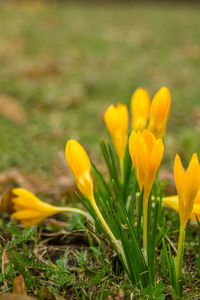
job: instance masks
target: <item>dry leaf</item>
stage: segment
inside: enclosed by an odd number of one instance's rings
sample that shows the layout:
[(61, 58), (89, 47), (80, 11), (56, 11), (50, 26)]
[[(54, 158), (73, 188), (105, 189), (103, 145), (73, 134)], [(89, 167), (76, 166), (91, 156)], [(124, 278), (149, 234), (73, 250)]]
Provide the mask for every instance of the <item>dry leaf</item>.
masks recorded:
[(36, 193), (43, 193), (47, 194), (51, 196), (53, 195), (55, 199), (60, 199), (61, 195), (65, 195), (69, 191), (73, 190), (74, 186), (74, 183), (72, 183), (72, 178), (71, 180), (69, 176), (63, 176), (60, 172), (60, 175), (56, 174), (54, 182), (48, 180), (37, 175), (33, 174), (23, 174), (19, 172), (19, 171), (15, 169), (11, 169), (4, 172), (0, 173), (0, 186), (3, 191), (15, 185), (16, 184), (19, 186), (31, 191), (31, 192)]
[(121, 299), (125, 299), (126, 296), (123, 290), (121, 288), (119, 291), (119, 298)]
[(24, 279), (22, 275), (18, 275), (20, 276), (15, 277), (14, 282), (14, 289), (13, 289), (15, 294), (21, 295), (25, 295), (27, 294), (25, 284)]
[(21, 174), (18, 170), (12, 169), (4, 172), (0, 173), (0, 186), (1, 186), (3, 190), (12, 186), (14, 185), (12, 184), (18, 184), (18, 185), (23, 187), (29, 190), (34, 192), (32, 184), (26, 178), (26, 176)]
[(54, 77), (58, 75), (63, 72), (62, 71), (63, 66), (60, 62), (49, 59), (45, 59), (47, 60), (41, 60), (37, 62), (32, 63), (28, 65), (25, 65), (24, 70), (22, 70), (21, 75), (24, 77), (29, 79), (33, 79), (41, 77), (52, 76)]
[(193, 113), (193, 118), (195, 125), (195, 126), (199, 131), (200, 129), (200, 106), (198, 106), (194, 108)]
[(25, 110), (21, 107), (19, 103), (16, 99), (9, 97), (5, 95), (0, 95), (0, 113), (5, 116), (11, 121), (15, 123), (20, 125), (24, 125), (27, 121), (27, 116)]
[[(5, 270), (6, 264), (9, 263), (9, 259), (6, 249), (7, 249), (7, 245), (3, 252), (2, 257), (2, 274), (4, 274)], [(6, 279), (4, 279), (4, 285), (6, 289), (8, 288), (7, 285)]]
[(85, 274), (85, 270), (81, 269), (83, 270), (81, 270), (78, 272), (78, 276), (79, 280), (82, 280), (84, 278)]
[(9, 262), (9, 258), (7, 253), (6, 250), (7, 249), (5, 249), (2, 256), (2, 273), (4, 273), (5, 269), (5, 265)]
[(0, 202), (0, 212), (5, 212), (11, 214), (13, 211), (13, 206), (12, 199), (14, 196), (12, 192), (12, 189), (9, 189), (5, 190), (5, 191), (1, 197)]
[[(43, 287), (42, 290), (42, 296), (43, 296), (45, 300), (49, 300), (55, 298), (53, 299), (57, 300), (64, 300), (64, 298), (58, 294), (56, 293), (52, 293), (52, 291), (47, 287)], [(52, 297), (53, 295), (53, 298)]]
[(38, 300), (38, 298), (25, 295), (12, 294), (7, 293), (5, 294), (1, 294), (0, 296), (0, 300)]
[(63, 297), (63, 296), (58, 295), (60, 294), (54, 293), (53, 293), (55, 300), (65, 300)]
[(48, 287), (43, 287), (42, 290), (42, 296), (45, 298), (43, 299), (49, 300), (47, 299), (52, 299), (52, 295), (51, 297), (52, 293)]

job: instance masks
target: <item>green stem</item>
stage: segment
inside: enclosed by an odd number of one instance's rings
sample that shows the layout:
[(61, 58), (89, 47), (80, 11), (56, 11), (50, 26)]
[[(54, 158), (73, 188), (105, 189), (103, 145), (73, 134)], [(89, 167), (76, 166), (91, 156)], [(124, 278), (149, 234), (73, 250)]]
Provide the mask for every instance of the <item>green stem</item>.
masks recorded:
[(123, 260), (127, 268), (128, 270), (128, 268), (124, 252), (122, 247), (120, 241), (117, 240), (107, 224), (100, 211), (96, 203), (94, 198), (90, 200), (92, 206), (96, 214), (105, 230), (110, 237), (117, 250), (122, 257)]
[(90, 215), (91, 214), (89, 214), (86, 212), (82, 210), (77, 208), (67, 207), (57, 207), (58, 212), (68, 212), (77, 213), (82, 215), (86, 217), (91, 220), (92, 219)]
[(146, 193), (144, 190), (143, 199), (143, 241), (144, 257), (146, 262), (148, 265), (148, 258), (147, 254), (148, 244), (148, 238), (147, 234), (148, 230), (147, 231), (148, 219), (148, 201), (149, 193)]
[(120, 158), (120, 166), (121, 180), (122, 185), (123, 185), (124, 177), (124, 158)]
[(181, 225), (183, 226), (180, 226), (179, 238), (178, 243), (178, 247), (176, 259), (176, 282), (178, 290), (179, 290), (179, 281), (181, 277), (182, 273), (182, 255), (184, 248), (184, 237), (185, 229), (185, 225)]

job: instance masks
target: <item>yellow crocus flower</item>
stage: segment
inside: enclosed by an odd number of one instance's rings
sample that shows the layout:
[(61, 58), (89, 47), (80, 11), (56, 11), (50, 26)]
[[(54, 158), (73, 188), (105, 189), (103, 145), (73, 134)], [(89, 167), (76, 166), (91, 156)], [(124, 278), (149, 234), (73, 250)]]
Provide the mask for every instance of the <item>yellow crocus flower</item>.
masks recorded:
[[(178, 212), (179, 210), (179, 200), (178, 195), (172, 195), (174, 196), (163, 197), (162, 202), (167, 206), (173, 209)], [(189, 219), (190, 219), (196, 222), (197, 221), (196, 218), (196, 216), (199, 220), (200, 222), (200, 191), (199, 191), (194, 201), (194, 204), (193, 209), (189, 217)]]
[(16, 188), (12, 189), (12, 194), (17, 197), (12, 198), (12, 201), (14, 205), (13, 208), (15, 211), (11, 216), (11, 218), (15, 218), (20, 221), (23, 225), (30, 226), (31, 226), (35, 225), (43, 220), (48, 217), (61, 212), (69, 212), (78, 213), (83, 215), (87, 217), (90, 217), (87, 213), (79, 209), (68, 207), (61, 207), (52, 205), (40, 200), (39, 198), (34, 195), (34, 194), (27, 190), (22, 188)]
[(132, 125), (132, 129), (137, 130), (144, 130), (146, 126), (149, 117), (150, 103), (150, 97), (149, 93), (145, 90), (141, 88), (138, 88), (134, 93), (131, 100), (131, 105)]
[(150, 109), (150, 120), (148, 125), (148, 129), (153, 133), (156, 138), (161, 138), (165, 135), (166, 125), (169, 115), (171, 100), (171, 96), (168, 88), (166, 87), (161, 87), (155, 95), (152, 101)]
[(148, 204), (148, 200), (156, 174), (161, 162), (163, 156), (164, 150), (164, 145), (161, 139), (156, 140), (153, 134), (148, 130), (146, 129), (142, 132), (133, 130), (130, 136), (129, 141), (129, 152), (134, 165), (136, 170), (136, 174), (139, 186), (141, 193), (144, 189), (143, 196), (143, 245), (146, 255), (147, 251), (147, 222)]
[(127, 141), (128, 124), (129, 120), (128, 115), (128, 110), (126, 105), (119, 103), (118, 103), (116, 107), (114, 105), (110, 105), (106, 111), (105, 110), (104, 117), (105, 123), (110, 134), (116, 151), (119, 158), (121, 167), (122, 167), (124, 158)]
[(185, 173), (185, 171), (182, 165), (181, 160), (178, 154), (176, 155), (174, 165), (174, 174), (175, 182), (179, 200), (179, 206), (180, 228), (178, 246), (176, 261), (176, 276), (177, 288), (179, 287), (180, 273), (182, 269), (182, 264), (181, 256), (183, 252), (184, 244), (184, 238), (185, 228), (188, 221), (193, 211), (194, 207), (195, 200), (197, 196), (200, 186), (200, 166), (197, 155), (195, 152), (192, 157), (189, 165)]
[(182, 165), (181, 160), (178, 154), (176, 155), (174, 165), (174, 175), (176, 187), (178, 193), (179, 201), (179, 209), (180, 223), (181, 227), (185, 227), (188, 220), (193, 210), (194, 206), (195, 200), (197, 196), (200, 185), (200, 167), (197, 155), (198, 154), (194, 153), (191, 159), (190, 163), (186, 172), (185, 171)]
[(94, 197), (93, 186), (93, 181), (91, 173), (91, 165), (90, 160), (86, 152), (82, 146), (75, 140), (73, 139), (68, 141), (66, 145), (65, 154), (66, 160), (71, 170), (74, 175), (76, 180), (76, 184), (81, 193), (86, 196), (89, 200), (96, 214), (105, 230), (110, 237), (112, 241), (115, 245), (118, 251), (121, 255), (126, 264), (126, 261), (124, 253), (120, 243), (115, 237), (109, 227), (101, 213), (97, 205)]

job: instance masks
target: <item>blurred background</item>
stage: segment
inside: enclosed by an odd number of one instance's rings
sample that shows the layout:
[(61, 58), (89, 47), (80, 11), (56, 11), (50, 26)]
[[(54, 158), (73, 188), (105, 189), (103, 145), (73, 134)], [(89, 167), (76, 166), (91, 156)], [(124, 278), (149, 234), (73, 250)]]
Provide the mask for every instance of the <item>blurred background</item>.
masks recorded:
[(67, 140), (72, 137), (78, 139), (88, 151), (95, 162), (102, 164), (98, 143), (99, 139), (107, 137), (102, 114), (109, 104), (120, 101), (129, 105), (132, 94), (137, 87), (147, 88), (152, 97), (159, 88), (165, 85), (170, 89), (172, 97), (172, 107), (165, 140), (166, 148), (163, 168), (168, 171), (172, 171), (174, 156), (177, 151), (186, 162), (195, 150), (199, 154), (200, 144), (200, 9), (199, 4), (191, 1), (176, 2), (160, 1), (153, 2), (127, 1), (92, 2), (38, 1), (1, 1), (0, 8), (0, 148), (0, 172), (13, 169), (26, 174), (37, 174), (42, 177), (55, 178), (64, 166), (64, 149)]

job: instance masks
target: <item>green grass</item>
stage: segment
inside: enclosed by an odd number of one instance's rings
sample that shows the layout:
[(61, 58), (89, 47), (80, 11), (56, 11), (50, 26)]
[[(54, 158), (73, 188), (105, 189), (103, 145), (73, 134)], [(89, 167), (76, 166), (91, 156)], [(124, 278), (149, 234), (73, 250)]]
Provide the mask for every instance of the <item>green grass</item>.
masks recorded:
[(51, 174), (52, 161), (57, 159), (56, 152), (63, 152), (67, 139), (74, 137), (83, 143), (90, 152), (92, 157), (98, 159), (98, 148), (97, 144), (100, 137), (105, 136), (103, 117), (103, 112), (108, 105), (120, 101), (129, 104), (132, 93), (137, 87), (141, 86), (148, 89), (152, 96), (163, 85), (168, 86), (172, 94), (172, 106), (166, 141), (167, 145), (166, 150), (171, 163), (177, 151), (182, 154), (184, 159), (188, 159), (194, 151), (198, 151), (200, 145), (199, 138), (199, 99), (200, 95), (199, 80), (199, 52), (200, 20), (198, 16), (199, 7), (194, 5), (164, 5), (152, 4), (115, 6), (75, 5), (58, 6), (52, 4), (38, 9), (16, 6), (1, 6), (0, 13), (0, 24), (2, 29), (0, 39), (0, 93), (15, 97), (28, 113), (28, 123), (23, 127), (7, 120), (4, 116), (0, 116), (1, 128), (1, 153), (0, 170), (16, 167), (24, 171), (46, 174)]

